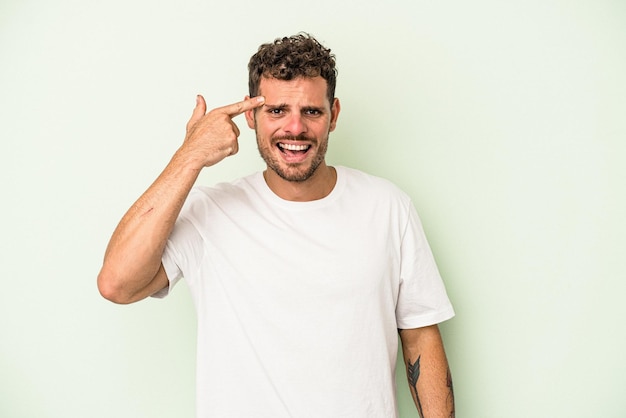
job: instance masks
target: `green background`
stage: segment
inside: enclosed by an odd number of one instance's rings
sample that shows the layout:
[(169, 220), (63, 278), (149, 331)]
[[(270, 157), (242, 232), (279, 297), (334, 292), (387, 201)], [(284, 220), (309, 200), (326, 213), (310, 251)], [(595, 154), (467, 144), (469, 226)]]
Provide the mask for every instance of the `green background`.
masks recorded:
[[(0, 416), (6, 418), (193, 417), (194, 404), (195, 317), (186, 285), (179, 286), (170, 298), (121, 307), (100, 299), (95, 280), (108, 239), (121, 215), (158, 174), (180, 142), (197, 93), (204, 94), (211, 108), (238, 101), (246, 95), (248, 58), (262, 42), (303, 30), (315, 35), (338, 55), (339, 95), (343, 105), (338, 128), (332, 136), (328, 160), (389, 178), (413, 196), (458, 316), (441, 326), (454, 378), (458, 416), (473, 418), (532, 417), (626, 417), (625, 310), (626, 248), (626, 4), (621, 1), (408, 1), (366, 2), (325, 0), (299, 3), (118, 0), (0, 0), (0, 179), (2, 188), (0, 256), (3, 275), (0, 296)], [(202, 185), (231, 179), (262, 168), (252, 135), (241, 117), (241, 153), (202, 173)], [(416, 416), (400, 370), (401, 417)], [(242, 403), (248, 389), (242, 381)]]

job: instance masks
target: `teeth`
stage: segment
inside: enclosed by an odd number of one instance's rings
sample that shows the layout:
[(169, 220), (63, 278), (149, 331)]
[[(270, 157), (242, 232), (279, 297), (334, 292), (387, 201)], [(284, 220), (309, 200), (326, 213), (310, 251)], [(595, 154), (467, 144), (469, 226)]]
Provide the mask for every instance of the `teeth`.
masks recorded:
[(283, 149), (293, 151), (303, 151), (307, 150), (310, 146), (309, 145), (305, 145), (291, 144), (278, 143), (278, 146)]

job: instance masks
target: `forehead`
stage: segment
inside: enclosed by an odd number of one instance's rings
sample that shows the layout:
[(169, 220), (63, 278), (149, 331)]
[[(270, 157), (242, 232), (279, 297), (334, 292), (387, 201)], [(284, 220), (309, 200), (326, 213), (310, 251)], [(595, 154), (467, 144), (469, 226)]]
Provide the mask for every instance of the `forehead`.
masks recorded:
[(323, 78), (319, 76), (317, 77), (299, 77), (292, 80), (281, 80), (274, 78), (262, 77), (259, 86), (259, 94), (264, 96), (267, 104), (274, 104), (278, 101), (287, 103), (293, 101), (302, 102), (308, 104), (325, 105), (329, 105), (327, 95), (327, 81)]

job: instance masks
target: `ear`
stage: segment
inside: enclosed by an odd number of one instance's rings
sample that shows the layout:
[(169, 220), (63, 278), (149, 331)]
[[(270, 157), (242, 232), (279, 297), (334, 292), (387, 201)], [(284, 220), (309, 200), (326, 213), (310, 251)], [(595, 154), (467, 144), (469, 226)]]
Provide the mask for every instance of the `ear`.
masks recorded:
[[(245, 117), (249, 128), (254, 130), (256, 126), (255, 121), (255, 113), (254, 113), (256, 109), (252, 109), (245, 112)], [(251, 99), (250, 98), (250, 96), (246, 95), (245, 100)]]
[(335, 98), (332, 105), (331, 110), (331, 114), (330, 127), (329, 131), (331, 132), (335, 130), (337, 121), (340, 111), (341, 105), (340, 107), (340, 102), (338, 98)]

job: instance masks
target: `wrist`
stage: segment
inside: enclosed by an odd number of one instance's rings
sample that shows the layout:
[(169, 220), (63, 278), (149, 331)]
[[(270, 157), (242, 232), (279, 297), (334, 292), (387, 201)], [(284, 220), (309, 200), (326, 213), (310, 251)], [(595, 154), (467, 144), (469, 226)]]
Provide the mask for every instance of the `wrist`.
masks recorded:
[(182, 145), (174, 154), (169, 164), (173, 166), (178, 170), (183, 171), (187, 171), (197, 176), (199, 173), (205, 166), (204, 162), (192, 153), (186, 151)]

